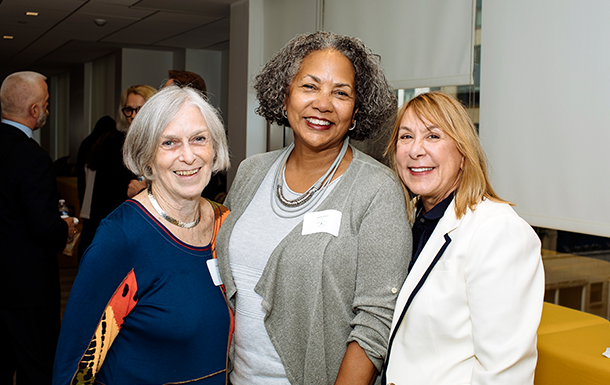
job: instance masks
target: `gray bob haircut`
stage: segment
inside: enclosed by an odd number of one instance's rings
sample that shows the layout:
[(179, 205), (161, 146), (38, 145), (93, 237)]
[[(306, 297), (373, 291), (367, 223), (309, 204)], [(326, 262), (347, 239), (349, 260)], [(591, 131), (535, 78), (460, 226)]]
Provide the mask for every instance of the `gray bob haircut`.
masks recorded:
[(217, 110), (207, 102), (200, 92), (188, 87), (169, 86), (164, 88), (146, 102), (134, 119), (127, 134), (123, 148), (123, 161), (127, 168), (135, 174), (144, 176), (148, 180), (154, 180), (152, 173), (152, 165), (159, 147), (161, 137), (166, 128), (178, 115), (180, 111), (186, 104), (198, 108), (206, 123), (210, 133), (214, 154), (214, 162), (212, 172), (224, 171), (228, 169), (230, 165), (229, 154), (225, 130)]

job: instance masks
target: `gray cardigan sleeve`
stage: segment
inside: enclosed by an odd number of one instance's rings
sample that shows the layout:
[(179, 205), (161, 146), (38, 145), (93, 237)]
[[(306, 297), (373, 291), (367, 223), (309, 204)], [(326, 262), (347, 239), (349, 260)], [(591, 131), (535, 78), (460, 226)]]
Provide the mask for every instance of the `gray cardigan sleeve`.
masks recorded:
[(360, 225), (358, 240), (358, 261), (354, 300), (352, 310), (356, 314), (351, 323), (352, 329), (347, 342), (356, 341), (362, 347), (373, 364), (380, 370), (385, 356), (396, 299), (407, 273), (407, 268), (411, 255), (411, 232), (407, 224), (405, 202), (401, 187), (394, 179), (387, 179), (385, 184), (381, 186), (365, 214)]

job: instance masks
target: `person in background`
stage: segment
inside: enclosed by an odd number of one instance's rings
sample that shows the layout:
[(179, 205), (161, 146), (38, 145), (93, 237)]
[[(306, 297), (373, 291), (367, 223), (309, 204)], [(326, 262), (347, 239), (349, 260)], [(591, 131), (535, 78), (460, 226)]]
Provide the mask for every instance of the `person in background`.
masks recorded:
[[(199, 91), (202, 95), (207, 97), (207, 87), (203, 78), (199, 75), (193, 72), (187, 71), (169, 70), (169, 79), (164, 83), (164, 87), (175, 85), (181, 87), (190, 87)], [(208, 184), (202, 192), (203, 197), (222, 203), (226, 194), (226, 176), (223, 172), (219, 172), (213, 174)], [(128, 190), (128, 196), (133, 197), (140, 191), (146, 187), (145, 182), (140, 180), (132, 180), (129, 185)]]
[[(122, 150), (126, 134), (131, 124), (146, 101), (157, 92), (153, 87), (146, 85), (135, 85), (127, 88), (122, 94), (118, 113), (117, 126), (101, 136), (92, 148), (87, 157), (86, 167), (95, 173), (94, 183), (89, 185), (91, 189), (91, 201), (89, 215), (89, 224), (87, 234), (82, 234), (79, 246), (79, 256), (82, 256), (84, 252), (91, 242), (101, 221), (129, 197), (127, 193), (130, 181), (137, 177), (123, 165)], [(107, 119), (103, 117), (99, 120)]]
[(411, 251), (411, 241), (402, 188), (390, 169), (349, 145), (349, 139), (362, 140), (380, 132), (394, 115), (396, 99), (381, 70), (379, 60), (360, 40), (327, 32), (316, 32), (295, 37), (267, 63), (256, 79), (255, 87), (260, 105), (257, 112), (270, 122), (292, 127), (295, 143), (282, 150), (252, 156), (241, 163), (225, 203), (231, 212), (218, 236), (219, 264), (230, 307), (235, 310), (236, 324), (230, 379), (233, 385), (258, 384), (368, 384), (374, 381), (384, 360), (391, 318), (398, 290), (404, 280)]
[(127, 135), (123, 152), (125, 164), (135, 174), (145, 176), (149, 188), (120, 206), (102, 222), (91, 245), (84, 255), (65, 311), (54, 370), (54, 384), (157, 384), (178, 383), (201, 384), (225, 384), (226, 358), (231, 320), (214, 265), (214, 245), (216, 233), (228, 211), (222, 206), (200, 196), (212, 172), (228, 168), (229, 158), (225, 131), (217, 112), (195, 91), (189, 88), (167, 87), (150, 99), (139, 112)]
[(104, 116), (98, 120), (91, 134), (82, 141), (77, 154), (77, 184), (78, 196), (81, 206), (80, 215), (80, 219), (82, 223), (81, 238), (86, 240), (79, 242), (79, 249), (77, 255), (79, 262), (93, 235), (89, 233), (89, 222), (93, 189), (96, 172), (87, 167), (87, 161), (89, 160), (91, 151), (93, 147), (100, 138), (106, 134), (116, 130), (116, 123), (114, 119), (109, 116)]
[(536, 365), (536, 334), (541, 316), (544, 293), (544, 276), (539, 240), (532, 228), (503, 200), (492, 190), (487, 173), (487, 161), (475, 128), (466, 111), (456, 99), (442, 92), (420, 94), (402, 107), (386, 152), (408, 192), (408, 213), (413, 222), (414, 251), (409, 273), (398, 297), (388, 349), (387, 367), (384, 384), (478, 384), (497, 385), (532, 384)]
[(61, 219), (58, 209), (59, 196), (51, 158), (32, 138), (33, 131), (41, 128), (46, 123), (49, 94), (45, 76), (34, 72), (17, 72), (5, 77), (0, 89), (0, 103), (2, 107), (2, 121), (0, 125), (0, 174), (2, 178), (0, 185), (0, 242), (2, 246), (0, 261), (0, 326), (2, 333), (0, 344), (0, 384), (11, 385), (16, 371), (17, 385), (50, 383), (55, 349), (60, 327), (60, 290), (57, 252), (63, 249), (67, 241), (71, 241), (74, 233), (73, 218)]
[(202, 95), (207, 97), (207, 87), (205, 82), (203, 78), (199, 75), (193, 72), (187, 71), (169, 70), (169, 79), (165, 82), (164, 87), (171, 85), (176, 85), (180, 87), (188, 86), (200, 91)]
[(97, 121), (92, 132), (81, 142), (77, 155), (77, 185), (79, 202), (83, 205), (86, 186), (86, 172), (85, 168), (89, 154), (92, 148), (101, 136), (115, 129), (116, 127), (116, 122), (111, 116), (104, 116)]
[(117, 114), (117, 129), (123, 133), (127, 133), (131, 124), (146, 101), (155, 94), (158, 93), (156, 89), (148, 85), (133, 85), (124, 90), (121, 99), (118, 113)]

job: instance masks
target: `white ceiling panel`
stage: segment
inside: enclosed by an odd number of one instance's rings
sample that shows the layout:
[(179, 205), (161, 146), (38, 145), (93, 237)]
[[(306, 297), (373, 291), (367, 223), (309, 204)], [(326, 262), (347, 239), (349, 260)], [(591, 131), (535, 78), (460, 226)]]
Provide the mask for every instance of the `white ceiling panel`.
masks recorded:
[(230, 22), (230, 18), (224, 18), (211, 23), (186, 32), (176, 36), (171, 37), (165, 40), (161, 40), (156, 44), (164, 46), (173, 46), (183, 48), (187, 48), (204, 49), (223, 42), (228, 41)]
[(111, 4), (103, 2), (90, 1), (78, 10), (78, 15), (87, 16), (91, 16), (94, 18), (114, 17), (115, 18), (126, 18), (136, 20), (142, 19), (155, 13), (158, 10), (150, 9), (144, 9), (131, 7), (127, 7), (115, 4)]
[(10, 12), (15, 10), (24, 13), (27, 11), (33, 11), (43, 13), (50, 10), (65, 12), (72, 12), (88, 2), (88, 0), (3, 0), (0, 7), (3, 11), (5, 9)]
[[(35, 17), (25, 15), (25, 13), (20, 10), (13, 12), (3, 12), (3, 2), (0, 6), (0, 33), (4, 34), (11, 33), (13, 27), (17, 26), (46, 31), (59, 23), (68, 16), (70, 15), (70, 12), (51, 10), (47, 10), (40, 13)], [(42, 32), (36, 32), (39, 34)]]
[(131, 25), (104, 38), (103, 41), (108, 42), (132, 44), (139, 44), (152, 45), (162, 41), (184, 33), (216, 20), (212, 17), (195, 15), (188, 15), (164, 12), (157, 12), (149, 17)]
[(177, 1), (159, 0), (142, 0), (133, 5), (137, 8), (144, 8), (168, 11), (172, 11), (186, 13), (191, 13), (222, 17), (228, 17), (230, 13), (230, 5), (236, 2), (236, 0), (181, 0)]

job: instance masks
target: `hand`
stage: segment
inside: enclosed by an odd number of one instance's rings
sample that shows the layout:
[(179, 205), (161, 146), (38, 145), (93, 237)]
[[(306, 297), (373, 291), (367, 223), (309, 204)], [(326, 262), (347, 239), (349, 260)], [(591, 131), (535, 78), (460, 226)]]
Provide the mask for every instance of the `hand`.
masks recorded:
[(129, 184), (128, 187), (127, 194), (128, 198), (132, 198), (136, 195), (143, 189), (147, 186), (145, 181), (139, 181), (136, 179), (132, 179)]
[(73, 239), (76, 232), (74, 218), (72, 217), (65, 217), (67, 218), (62, 218), (68, 225), (68, 235), (66, 244), (67, 243), (71, 243)]

